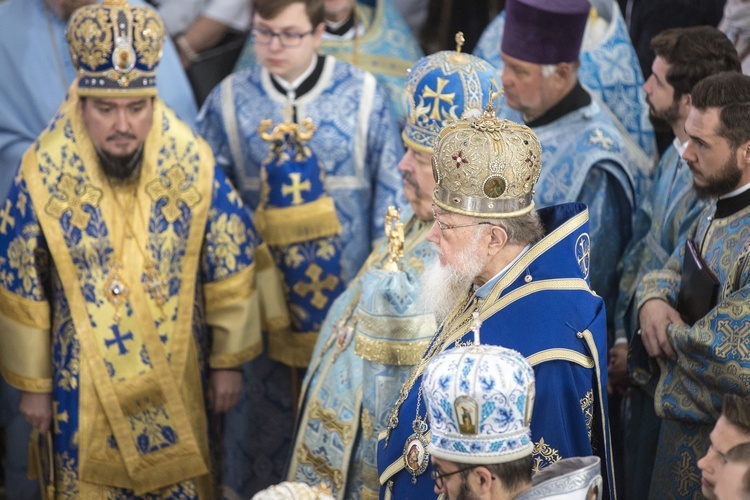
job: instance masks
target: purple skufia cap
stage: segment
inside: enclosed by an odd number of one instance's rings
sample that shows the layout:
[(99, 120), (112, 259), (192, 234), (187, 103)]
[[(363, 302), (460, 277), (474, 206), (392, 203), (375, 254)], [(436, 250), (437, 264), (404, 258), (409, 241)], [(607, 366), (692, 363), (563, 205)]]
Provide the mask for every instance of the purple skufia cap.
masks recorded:
[(588, 0), (507, 0), (505, 7), (506, 20), (501, 47), (501, 52), (507, 55), (526, 62), (538, 64), (557, 64), (563, 62), (572, 62), (578, 59), (583, 36), (591, 5)]

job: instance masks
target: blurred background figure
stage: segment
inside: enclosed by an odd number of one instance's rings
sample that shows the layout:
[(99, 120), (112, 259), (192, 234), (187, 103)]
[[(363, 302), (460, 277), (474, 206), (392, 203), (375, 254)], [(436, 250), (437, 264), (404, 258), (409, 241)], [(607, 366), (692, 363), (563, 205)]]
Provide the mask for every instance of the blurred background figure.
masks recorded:
[(230, 73), (240, 54), (250, 28), (251, 20), (251, 0), (146, 0), (157, 9), (165, 24), (167, 31), (174, 41), (179, 52), (181, 63), (187, 72), (199, 107), (214, 87)]
[[(406, 104), (402, 94), (409, 68), (423, 55), (421, 48), (392, 0), (375, 0), (373, 6), (364, 0), (360, 2), (353, 0), (325, 0), (325, 11), (324, 30), (319, 50), (319, 54), (335, 56), (338, 60), (346, 62), (372, 73), (377, 79), (379, 84), (387, 91), (392, 112), (402, 128), (406, 114)], [(254, 43), (249, 39), (235, 68), (236, 72), (245, 69), (257, 62)]]
[[(698, 462), (701, 473), (701, 494), (710, 500), (721, 498), (726, 500), (744, 498), (730, 493), (742, 482), (747, 483), (747, 474), (741, 474), (742, 464), (747, 471), (747, 464), (750, 460), (748, 453), (750, 445), (750, 395), (741, 396), (736, 394), (725, 394), (722, 403), (721, 413), (709, 436), (710, 445), (705, 454)], [(734, 466), (730, 466), (729, 462), (735, 462)]]
[(724, 9), (723, 16), (719, 25), (719, 29), (724, 32), (734, 45), (738, 53), (742, 66), (742, 70), (744, 74), (750, 74), (750, 2), (747, 0), (727, 0)]
[(726, 455), (726, 463), (718, 476), (714, 491), (717, 500), (746, 500), (750, 499), (750, 443), (744, 443), (734, 446)]
[[(631, 39), (637, 55), (644, 78), (650, 77), (654, 55), (650, 48), (650, 40), (659, 33), (668, 28), (706, 25), (716, 27), (721, 18), (725, 0), (617, 0), (626, 22)], [(674, 137), (670, 126), (661, 120), (651, 118), (656, 132), (657, 147), (660, 153), (667, 149)]]

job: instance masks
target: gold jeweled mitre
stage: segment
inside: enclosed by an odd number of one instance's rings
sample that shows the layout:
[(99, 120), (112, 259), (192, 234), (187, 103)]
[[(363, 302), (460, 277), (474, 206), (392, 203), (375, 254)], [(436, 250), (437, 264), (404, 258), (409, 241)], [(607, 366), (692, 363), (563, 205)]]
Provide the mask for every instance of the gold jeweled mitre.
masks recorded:
[(534, 188), (541, 171), (541, 145), (535, 133), (526, 126), (496, 117), (494, 109), (490, 103), (481, 116), (452, 122), (441, 130), (436, 140), (432, 159), (434, 176), (437, 184), (433, 194), (433, 202), (445, 211), (481, 218), (507, 218), (519, 216), (529, 212), (534, 208), (533, 196)]
[(151, 8), (129, 5), (126, 0), (105, 0), (100, 3), (82, 7), (75, 11), (69, 20), (66, 34), (72, 60), (77, 69), (78, 95), (94, 97), (139, 97), (156, 95), (156, 68), (161, 58), (163, 45), (166, 37), (163, 23), (157, 12)]

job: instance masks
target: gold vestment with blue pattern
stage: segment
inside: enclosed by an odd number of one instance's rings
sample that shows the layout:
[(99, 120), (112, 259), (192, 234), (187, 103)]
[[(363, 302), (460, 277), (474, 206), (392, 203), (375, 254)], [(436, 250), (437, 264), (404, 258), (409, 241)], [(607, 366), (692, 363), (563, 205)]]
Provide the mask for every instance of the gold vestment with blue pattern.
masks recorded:
[[(710, 312), (692, 326), (671, 324), (667, 328), (668, 338), (677, 355), (677, 361), (657, 359), (660, 371), (654, 399), (657, 414), (662, 422), (650, 493), (650, 497), (701, 498), (701, 473), (696, 463), (706, 452), (710, 443), (709, 436), (721, 411), (723, 394), (746, 395), (750, 393), (750, 347), (746, 338), (750, 324), (750, 206), (728, 216), (715, 219), (717, 205), (713, 203), (701, 213), (697, 227), (690, 236), (695, 240), (708, 267), (719, 279), (718, 302)], [(649, 299), (662, 299), (675, 306), (680, 286), (684, 249), (684, 245), (677, 248), (663, 269), (647, 274), (639, 285), (636, 296), (638, 309)]]
[[(145, 141), (139, 179), (126, 185), (108, 183), (79, 112), (79, 103), (75, 83), (54, 118), (26, 154), (0, 216), (0, 365), (7, 381), (24, 391), (53, 393), (53, 438), (57, 498), (210, 498), (214, 496), (206, 407), (207, 369), (234, 368), (260, 353), (260, 329), (254, 285), (256, 236), (249, 216), (238, 195), (215, 165), (210, 148), (155, 97), (152, 127)], [(132, 200), (123, 211), (118, 200)], [(108, 300), (108, 293), (115, 293), (120, 300)]]

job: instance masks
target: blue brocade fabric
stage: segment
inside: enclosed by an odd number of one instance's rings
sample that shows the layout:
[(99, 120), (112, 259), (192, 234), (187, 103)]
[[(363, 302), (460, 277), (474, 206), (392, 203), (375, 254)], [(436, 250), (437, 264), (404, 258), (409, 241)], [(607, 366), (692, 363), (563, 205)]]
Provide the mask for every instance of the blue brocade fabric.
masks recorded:
[(419, 359), (436, 328), (434, 318), (421, 312), (419, 301), (419, 279), (423, 270), (435, 257), (434, 246), (424, 238), (431, 224), (420, 221), (405, 208), (402, 218), (405, 222), (405, 250), (397, 272), (381, 269), (387, 255), (385, 243), (373, 252), (359, 275), (333, 305), (324, 324), (305, 380), (295, 444), (287, 479), (305, 482), (312, 485), (325, 481), (332, 485), (334, 495), (341, 499), (376, 498), (380, 487), (377, 471), (376, 452), (378, 434), (385, 428), (386, 420), (400, 388)]
[(591, 242), (591, 288), (604, 299), (607, 307), (607, 323), (611, 341), (614, 336), (614, 313), (619, 281), (618, 263), (632, 235), (632, 228), (636, 205), (648, 183), (638, 162), (623, 145), (622, 137), (608, 116), (595, 101), (589, 105), (570, 113), (549, 124), (533, 128), (542, 145), (542, 169), (540, 178), (535, 187), (534, 201), (541, 207), (568, 202), (580, 202), (588, 205)]
[[(709, 435), (721, 410), (723, 395), (728, 393), (747, 395), (750, 377), (750, 354), (745, 333), (750, 325), (750, 208), (746, 207), (728, 217), (714, 218), (716, 203), (704, 208), (698, 219), (698, 226), (688, 235), (699, 243), (702, 257), (719, 280), (717, 304), (707, 315), (692, 326), (672, 324), (667, 329), (668, 338), (678, 356), (676, 361), (658, 359), (660, 374), (654, 398), (657, 414), (663, 420), (651, 487), (651, 495), (679, 498), (701, 498), (701, 474), (696, 461), (706, 453)], [(649, 299), (663, 299), (674, 307), (680, 287), (684, 246), (678, 246), (662, 269), (647, 274), (637, 287), (636, 298), (638, 308)]]

